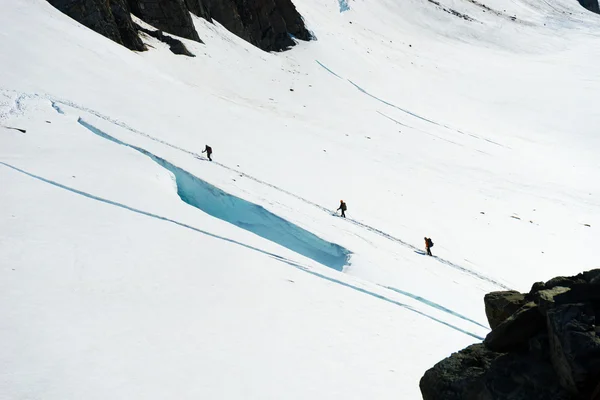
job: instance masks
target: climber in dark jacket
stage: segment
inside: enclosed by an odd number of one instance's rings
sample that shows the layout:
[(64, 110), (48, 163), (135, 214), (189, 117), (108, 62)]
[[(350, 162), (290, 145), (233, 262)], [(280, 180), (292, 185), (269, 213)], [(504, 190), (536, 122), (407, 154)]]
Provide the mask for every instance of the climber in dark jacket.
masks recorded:
[(201, 152), (204, 153), (206, 153), (209, 160), (212, 161), (211, 155), (212, 153), (212, 149), (209, 145), (205, 145), (205, 149)]
[(432, 256), (431, 249), (431, 248), (434, 245), (431, 239), (426, 237), (424, 238), (425, 242), (425, 247), (427, 255)]
[(346, 219), (345, 212), (347, 209), (346, 203), (342, 200), (340, 200), (340, 204), (339, 208), (335, 211), (337, 211), (341, 210), (341, 216)]

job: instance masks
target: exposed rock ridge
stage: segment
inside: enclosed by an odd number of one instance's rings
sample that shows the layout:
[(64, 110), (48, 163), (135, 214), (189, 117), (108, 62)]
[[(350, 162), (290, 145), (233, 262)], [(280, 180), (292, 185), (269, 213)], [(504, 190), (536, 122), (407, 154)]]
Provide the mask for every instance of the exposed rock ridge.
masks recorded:
[(190, 12), (209, 21), (216, 20), (229, 30), (241, 38), (266, 51), (283, 51), (295, 45), (294, 38), (302, 40), (311, 40), (311, 35), (291, 0), (47, 0), (55, 7), (72, 18), (108, 38), (133, 50), (141, 51), (146, 49), (138, 34), (138, 30), (131, 18), (131, 13), (160, 30), (195, 41), (202, 42), (195, 28)]

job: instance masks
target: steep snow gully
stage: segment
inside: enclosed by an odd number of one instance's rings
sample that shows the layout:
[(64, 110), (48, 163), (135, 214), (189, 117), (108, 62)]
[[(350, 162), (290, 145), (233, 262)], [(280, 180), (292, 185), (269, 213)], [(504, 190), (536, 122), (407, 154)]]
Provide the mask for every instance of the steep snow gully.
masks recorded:
[(121, 141), (111, 136), (79, 117), (78, 123), (93, 133), (112, 142), (131, 148), (149, 157), (175, 176), (178, 194), (184, 202), (212, 216), (230, 223), (289, 249), (335, 270), (342, 271), (344, 266), (348, 264), (350, 252), (339, 245), (324, 240), (304, 229), (270, 212), (263, 207), (227, 193), (163, 159), (145, 150)]

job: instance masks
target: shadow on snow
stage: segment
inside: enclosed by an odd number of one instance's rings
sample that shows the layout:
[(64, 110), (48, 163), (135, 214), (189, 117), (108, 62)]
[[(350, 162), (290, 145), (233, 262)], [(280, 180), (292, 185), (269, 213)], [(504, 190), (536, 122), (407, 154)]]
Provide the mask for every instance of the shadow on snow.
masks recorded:
[(396, 305), (444, 325), (452, 329), (477, 339), (483, 340), (483, 338), (475, 334), (434, 317), (405, 304), (368, 290), (319, 273), (312, 270), (305, 266), (286, 258), (270, 252), (265, 251), (232, 239), (221, 236), (202, 230), (181, 222), (148, 212), (144, 211), (113, 201), (96, 196), (39, 176), (0, 161), (0, 164), (35, 179), (84, 197), (127, 210), (142, 215), (157, 219), (166, 222), (172, 223), (179, 226), (213, 238), (223, 240), (230, 243), (236, 244), (248, 249), (253, 250), (271, 257), (310, 274), (341, 285), (359, 292), (385, 301)]

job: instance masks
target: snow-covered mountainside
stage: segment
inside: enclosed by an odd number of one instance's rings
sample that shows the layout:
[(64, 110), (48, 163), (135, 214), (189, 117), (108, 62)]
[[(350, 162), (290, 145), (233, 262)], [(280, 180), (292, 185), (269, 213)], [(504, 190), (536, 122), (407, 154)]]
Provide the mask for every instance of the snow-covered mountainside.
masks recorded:
[[(315, 399), (419, 399), (418, 378), (436, 361), (482, 338), (489, 332), (481, 299), (486, 292), (508, 288), (527, 291), (531, 282), (598, 267), (593, 251), (599, 236), (600, 17), (582, 8), (575, 0), (372, 0), (294, 0), (314, 38), (282, 53), (264, 53), (220, 26), (192, 16), (202, 43), (181, 39), (196, 58), (173, 55), (164, 43), (143, 34), (149, 52), (135, 53), (80, 25), (42, 0), (4, 1), (0, 28), (0, 398), (69, 399)], [(348, 204), (347, 220), (333, 215), (341, 198)], [(433, 258), (423, 254), (423, 236), (434, 239)], [(214, 151), (212, 163), (201, 153), (207, 143)]]

